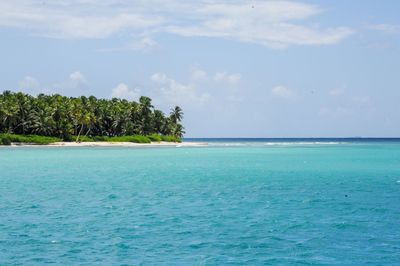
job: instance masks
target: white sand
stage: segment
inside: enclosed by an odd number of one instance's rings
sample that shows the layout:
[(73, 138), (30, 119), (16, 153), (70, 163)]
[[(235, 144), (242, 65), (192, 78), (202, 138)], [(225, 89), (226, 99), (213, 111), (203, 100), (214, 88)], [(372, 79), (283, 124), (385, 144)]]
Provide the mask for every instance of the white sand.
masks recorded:
[(30, 147), (34, 146), (41, 147), (192, 147), (207, 146), (207, 143), (193, 142), (184, 142), (180, 143), (166, 142), (139, 143), (125, 142), (79, 142), (81, 143), (73, 142), (57, 142), (50, 144), (46, 145), (42, 145), (17, 143), (13, 143), (10, 147), (24, 147), (28, 146)]

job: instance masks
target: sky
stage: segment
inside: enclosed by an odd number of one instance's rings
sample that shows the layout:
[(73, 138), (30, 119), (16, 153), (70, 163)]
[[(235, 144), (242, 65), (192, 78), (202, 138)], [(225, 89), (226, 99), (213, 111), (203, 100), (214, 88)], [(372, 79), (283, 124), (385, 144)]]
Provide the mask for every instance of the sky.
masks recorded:
[(117, 97), (137, 101), (141, 94), (152, 98), (155, 107), (168, 113), (171, 107), (178, 105), (184, 109), (185, 137), (400, 137), (400, 15), (400, 1), (394, 0), (310, 0), (288, 1), (236, 0), (68, 0), (0, 0), (0, 90), (20, 91), (34, 95), (41, 93), (53, 94), (57, 93), (69, 96), (93, 95), (99, 98)]

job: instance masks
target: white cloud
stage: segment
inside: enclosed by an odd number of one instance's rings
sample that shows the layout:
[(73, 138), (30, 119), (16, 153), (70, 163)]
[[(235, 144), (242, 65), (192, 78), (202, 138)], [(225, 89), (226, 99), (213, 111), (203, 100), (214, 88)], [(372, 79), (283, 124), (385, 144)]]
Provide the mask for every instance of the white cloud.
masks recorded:
[(113, 48), (108, 48), (98, 49), (98, 51), (103, 52), (125, 51), (136, 51), (149, 52), (157, 49), (161, 47), (160, 46), (155, 40), (150, 37), (143, 37), (142, 39), (134, 41), (127, 45), (121, 47)]
[[(321, 9), (313, 5), (300, 3), (292, 1), (256, 1), (252, 2), (246, 1), (211, 1), (206, 4), (200, 5), (194, 15), (198, 20), (194, 23), (187, 25), (169, 25), (165, 28), (169, 32), (185, 36), (214, 37), (260, 44), (275, 48), (284, 48), (290, 45), (324, 45), (333, 44), (339, 42), (351, 34), (352, 30), (346, 27), (340, 27), (323, 29), (317, 26), (307, 26), (299, 24), (298, 20), (306, 19), (310, 17), (321, 13)], [(292, 24), (293, 19), (298, 21)]]
[(400, 34), (400, 25), (392, 24), (378, 24), (374, 25), (370, 25), (366, 27), (371, 30), (375, 30), (383, 32), (389, 34)]
[(84, 75), (80, 71), (76, 71), (71, 73), (67, 79), (61, 82), (55, 83), (51, 86), (45, 85), (47, 86), (43, 86), (33, 77), (29, 76), (25, 76), (19, 83), (19, 87), (21, 90), (25, 90), (31, 93), (48, 93), (46, 94), (60, 93), (66, 90), (70, 93), (74, 89), (79, 89), (86, 88), (89, 83)]
[(156, 41), (149, 37), (145, 37), (143, 38), (137, 42), (133, 42), (129, 47), (130, 51), (131, 50), (149, 51), (159, 47), (158, 43)]
[(87, 79), (85, 77), (81, 72), (77, 71), (74, 71), (76, 72), (71, 73), (69, 77), (71, 84), (72, 87), (79, 87), (81, 85), (87, 85), (88, 83)]
[(294, 96), (295, 95), (293, 91), (284, 86), (275, 86), (271, 91), (274, 96), (284, 98), (290, 98)]
[(214, 80), (220, 82), (226, 82), (232, 85), (234, 85), (238, 83), (241, 79), (241, 75), (237, 73), (235, 74), (230, 74), (226, 72), (217, 72), (214, 77)]
[(208, 74), (203, 70), (197, 67), (192, 71), (191, 79), (192, 78), (193, 80), (200, 81), (204, 81), (208, 80)]
[(77, 39), (88, 38), (106, 38), (116, 33), (126, 29), (143, 30), (148, 27), (158, 25), (162, 19), (156, 16), (146, 15), (139, 12), (131, 12), (126, 8), (118, 8), (118, 3), (123, 1), (103, 1), (99, 3), (95, 1), (74, 0), (68, 1), (54, 1), (48, 2), (33, 0), (16, 0), (12, 1), (0, 1), (0, 25), (3, 26), (27, 29), (36, 34), (53, 38)]
[(54, 85), (48, 86), (52, 89), (47, 91), (47, 93), (59, 93), (69, 95), (76, 93), (82, 94), (83, 90), (89, 89), (88, 88), (89, 83), (84, 75), (79, 71), (75, 71), (71, 73), (70, 73), (67, 79), (63, 81), (52, 84)]
[[(0, 26), (25, 29), (34, 34), (54, 38), (76, 39), (95, 38), (107, 38), (117, 34), (125, 34), (136, 37), (161, 32), (166, 32), (183, 36), (211, 37), (259, 44), (274, 48), (284, 48), (291, 45), (326, 45), (338, 43), (353, 33), (349, 27), (340, 27), (324, 28), (314, 25), (305, 24), (300, 22), (322, 13), (322, 9), (315, 5), (293, 1), (259, 1), (238, 0), (234, 1), (220, 0), (197, 1), (193, 0), (184, 1), (174, 0), (152, 0), (131, 2), (122, 0), (106, 0), (102, 1), (86, 0), (67, 0), (51, 1), (27, 0), (0, 1)], [(132, 49), (141, 49), (153, 45), (151, 39), (144, 38), (142, 43), (133, 45)]]
[(166, 102), (170, 104), (179, 105), (201, 105), (208, 101), (210, 96), (206, 93), (199, 93), (196, 89), (194, 85), (190, 84), (186, 85), (180, 83), (169, 77), (163, 73), (156, 73), (151, 76), (151, 80), (159, 86), (156, 90), (155, 97), (159, 98), (161, 102)]
[(25, 76), (19, 83), (19, 88), (23, 90), (34, 90), (39, 89), (40, 85), (38, 81), (34, 78), (30, 76)]
[(171, 81), (167, 76), (166, 74), (162, 73), (155, 73), (151, 76), (151, 80), (157, 83), (162, 84), (166, 84), (170, 82)]
[(118, 98), (130, 100), (138, 100), (140, 96), (140, 90), (136, 88), (131, 90), (125, 83), (121, 83), (116, 86), (116, 87), (112, 89), (112, 92), (111, 97), (114, 98)]
[(344, 89), (340, 88), (336, 88), (334, 89), (333, 89), (329, 91), (329, 95), (335, 97), (340, 96), (344, 94)]

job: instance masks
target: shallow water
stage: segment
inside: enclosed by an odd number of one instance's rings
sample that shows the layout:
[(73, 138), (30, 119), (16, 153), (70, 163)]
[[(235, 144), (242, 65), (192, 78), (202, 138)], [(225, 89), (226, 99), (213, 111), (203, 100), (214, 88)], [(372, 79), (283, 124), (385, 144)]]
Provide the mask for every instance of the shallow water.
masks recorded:
[(50, 263), (69, 265), (134, 265), (138, 264), (173, 265), (222, 265), (227, 264), (250, 265), (270, 264), (299, 265), (396, 265), (400, 260), (400, 142), (382, 142), (344, 143), (331, 140), (329, 144), (260, 145), (220, 145), (192, 148), (64, 148), (46, 147), (20, 148), (0, 147), (0, 265), (32, 265)]

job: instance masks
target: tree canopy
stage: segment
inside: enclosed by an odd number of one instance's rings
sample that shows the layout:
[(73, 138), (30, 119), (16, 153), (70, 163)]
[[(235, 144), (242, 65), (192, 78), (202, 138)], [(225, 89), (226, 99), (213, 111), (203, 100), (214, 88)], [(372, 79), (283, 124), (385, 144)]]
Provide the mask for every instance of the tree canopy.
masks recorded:
[(181, 138), (185, 132), (181, 123), (183, 116), (182, 109), (178, 106), (172, 108), (170, 114), (166, 115), (160, 110), (155, 109), (149, 97), (141, 96), (138, 102), (115, 98), (111, 99), (98, 99), (94, 96), (68, 97), (57, 94), (51, 95), (40, 94), (36, 97), (20, 92), (4, 91), (0, 96), (0, 132), (26, 135), (31, 134), (58, 137), (64, 140), (78, 140), (80, 136), (106, 136), (110, 137), (134, 135), (149, 135), (153, 134), (170, 135)]

